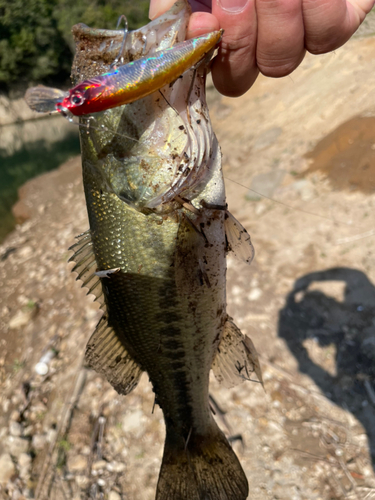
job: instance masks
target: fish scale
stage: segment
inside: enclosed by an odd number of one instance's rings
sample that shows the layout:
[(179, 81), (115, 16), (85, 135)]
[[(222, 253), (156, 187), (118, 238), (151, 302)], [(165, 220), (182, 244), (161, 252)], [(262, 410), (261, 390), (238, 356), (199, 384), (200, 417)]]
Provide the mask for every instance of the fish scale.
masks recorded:
[[(174, 274), (175, 242), (180, 224), (172, 221), (157, 222), (133, 210), (112, 194), (102, 192), (96, 188), (96, 177), (91, 175), (92, 169), (86, 169), (84, 164), (84, 179), (87, 199), (95, 198), (95, 204), (90, 204), (89, 216), (94, 248), (99, 268), (121, 268), (121, 271), (110, 278), (102, 278), (109, 317), (115, 318), (109, 324), (117, 329), (128, 351), (152, 379), (157, 398), (166, 414), (175, 416), (174, 420), (178, 421), (184, 416), (184, 428), (188, 430), (198, 422), (203, 422), (203, 415), (209, 422), (208, 389), (197, 398), (197, 390), (191, 379), (192, 370), (196, 372), (198, 367), (207, 366), (206, 373), (198, 375), (206, 388), (211, 361), (207, 357), (205, 345), (201, 346), (202, 357), (197, 359), (195, 363), (186, 364), (186, 351), (199, 348), (199, 343), (203, 344), (200, 333), (208, 324), (212, 328), (211, 304), (216, 304), (218, 292), (213, 288), (214, 298), (206, 290), (200, 290), (195, 300), (196, 304), (192, 308), (193, 299), (179, 301)], [(192, 405), (196, 410), (197, 415), (191, 415), (191, 421), (186, 418), (187, 408), (193, 399), (199, 399), (198, 404)], [(180, 350), (164, 349), (164, 344), (169, 341), (177, 342), (181, 346)], [(139, 243), (140, 238), (146, 250), (146, 256), (142, 255)], [(172, 369), (176, 374), (175, 380), (166, 375)], [(152, 244), (144, 245), (144, 241), (146, 234)], [(150, 265), (154, 274), (152, 278), (148, 277)], [(161, 256), (155, 268), (155, 255)], [(191, 321), (187, 321), (187, 310), (190, 310)], [(126, 241), (118, 236), (127, 234)], [(225, 300), (221, 289), (221, 303)], [(224, 249), (222, 245), (221, 253), (224, 260)], [(199, 320), (200, 328), (196, 330), (196, 324)], [(212, 343), (214, 339), (208, 339), (205, 343)], [(166, 244), (166, 240), (170, 241), (169, 250)], [(197, 288), (202, 288), (197, 279)], [(172, 408), (177, 400), (177, 408)], [(168, 298), (173, 297), (172, 304)], [(173, 322), (169, 321), (171, 314)], [(150, 330), (154, 333), (151, 337)]]

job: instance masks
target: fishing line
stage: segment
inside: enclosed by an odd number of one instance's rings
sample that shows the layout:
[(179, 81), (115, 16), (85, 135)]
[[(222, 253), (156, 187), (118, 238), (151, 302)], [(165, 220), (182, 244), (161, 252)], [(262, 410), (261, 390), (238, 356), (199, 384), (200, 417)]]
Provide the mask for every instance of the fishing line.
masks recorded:
[(95, 130), (101, 132), (106, 131), (104, 132), (109, 132), (114, 135), (128, 139), (138, 143), (140, 142), (139, 140), (133, 137), (126, 135), (127, 134), (117, 132), (103, 125), (99, 127), (95, 126), (92, 126), (91, 121), (96, 119), (93, 117), (91, 117), (87, 119), (88, 123), (84, 123), (76, 122), (72, 120), (69, 119), (69, 122), (76, 126), (81, 127), (86, 129), (86, 133), (88, 134), (90, 133), (90, 129)]
[[(224, 176), (225, 179), (254, 193), (263, 198), (290, 209), (325, 220), (349, 227), (354, 227), (352, 223), (350, 223), (300, 208), (286, 203), (268, 196), (226, 176)], [(126, 138), (135, 142), (140, 143), (141, 141), (135, 138), (122, 133), (116, 132), (104, 126), (98, 127), (92, 125), (91, 120), (96, 119), (92, 117), (88, 119), (90, 123), (88, 124), (71, 121), (76, 126), (87, 128), (87, 133), (89, 133), (90, 128), (97, 131), (104, 131), (109, 132), (117, 136)], [(366, 238), (375, 235), (375, 230), (370, 230), (363, 233), (345, 238), (338, 239), (336, 244), (342, 244)], [(174, 107), (169, 103), (163, 94), (159, 91), (162, 96), (170, 107), (176, 111)], [(182, 133), (171, 142), (171, 144), (179, 139), (185, 133)], [(358, 228), (362, 226), (354, 226)]]
[[(225, 179), (254, 193), (277, 204), (296, 211), (342, 225), (349, 227), (353, 227), (353, 224), (326, 216), (297, 207), (293, 206), (281, 201), (268, 196), (226, 176), (224, 176)], [(127, 135), (123, 133), (116, 132), (106, 127), (96, 127), (91, 125), (91, 120), (96, 118), (89, 118), (90, 122), (88, 125), (88, 134), (90, 128), (99, 131), (106, 131), (118, 136), (126, 138), (135, 142), (140, 143), (138, 139)], [(355, 240), (365, 238), (373, 235), (372, 231), (368, 231), (352, 237)], [(337, 245), (351, 241), (350, 237), (337, 240)], [(72, 123), (81, 127), (87, 127), (87, 124), (79, 123), (72, 121)], [(173, 106), (170, 105), (164, 95), (159, 91), (169, 106), (176, 111)], [(173, 140), (171, 144), (180, 138), (183, 133)], [(354, 227), (360, 227), (359, 225)]]
[[(349, 227), (353, 227), (353, 223), (350, 223), (327, 216), (306, 210), (302, 208), (293, 206), (281, 201), (268, 196), (226, 176), (224, 176), (225, 179), (247, 190), (249, 190), (261, 197), (269, 200), (280, 205), (293, 210), (325, 220)], [(117, 132), (103, 125), (99, 127), (92, 125), (92, 121), (96, 119), (93, 116), (87, 119), (87, 123), (78, 123), (72, 119), (68, 118), (71, 123), (87, 129), (89, 135), (90, 129), (95, 130), (100, 132), (103, 131), (109, 132), (116, 136), (125, 138), (140, 144), (141, 141), (122, 132)], [(337, 244), (341, 244), (361, 239), (372, 236), (374, 234), (372, 230), (354, 236), (337, 240)], [(177, 111), (171, 103), (167, 99), (160, 89), (159, 93), (165, 101), (168, 106), (178, 115)], [(171, 142), (171, 145), (180, 138), (182, 134), (181, 134)], [(354, 226), (358, 228), (362, 226)]]
[[(340, 224), (351, 227), (353, 227), (353, 224), (335, 219), (331, 217), (326, 216), (305, 210), (301, 208), (293, 206), (268, 196), (248, 187), (241, 183), (229, 178), (226, 176), (224, 176), (225, 179), (234, 183), (264, 198), (288, 208), (310, 215), (321, 218), (326, 220)], [(359, 225), (355, 227), (360, 227)]]
[(170, 104), (170, 103), (162, 92), (160, 88), (159, 91), (158, 91), (165, 101), (170, 108), (174, 110), (177, 116), (179, 116), (179, 114), (175, 107)]

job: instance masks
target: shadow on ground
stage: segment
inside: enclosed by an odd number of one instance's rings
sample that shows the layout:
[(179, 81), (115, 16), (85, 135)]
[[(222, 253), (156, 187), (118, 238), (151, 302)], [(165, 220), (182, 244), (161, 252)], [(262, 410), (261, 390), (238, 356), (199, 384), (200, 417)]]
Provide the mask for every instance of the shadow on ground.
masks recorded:
[(290, 350), (298, 361), (300, 371), (313, 379), (331, 401), (349, 411), (361, 422), (367, 434), (372, 457), (373, 466), (375, 469), (375, 288), (364, 273), (357, 270), (343, 267), (307, 274), (296, 281), (293, 291), (288, 295), (286, 305), (279, 313), (279, 336), (285, 340)]

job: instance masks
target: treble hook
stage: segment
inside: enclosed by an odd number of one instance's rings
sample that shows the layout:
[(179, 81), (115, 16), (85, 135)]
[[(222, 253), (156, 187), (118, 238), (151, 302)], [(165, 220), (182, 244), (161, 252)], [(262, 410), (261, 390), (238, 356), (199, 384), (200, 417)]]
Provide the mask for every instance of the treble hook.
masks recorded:
[(124, 34), (122, 44), (118, 55), (112, 63), (110, 68), (116, 69), (118, 64), (122, 60), (122, 56), (125, 46), (126, 38), (129, 30), (128, 29), (128, 23), (127, 19), (125, 15), (121, 15), (118, 19), (116, 26), (116, 30), (120, 25), (122, 20), (124, 20)]
[(143, 47), (142, 51), (142, 55), (145, 55), (146, 51), (147, 43), (147, 39), (146, 35), (143, 34), (142, 36), (142, 40), (144, 44)]

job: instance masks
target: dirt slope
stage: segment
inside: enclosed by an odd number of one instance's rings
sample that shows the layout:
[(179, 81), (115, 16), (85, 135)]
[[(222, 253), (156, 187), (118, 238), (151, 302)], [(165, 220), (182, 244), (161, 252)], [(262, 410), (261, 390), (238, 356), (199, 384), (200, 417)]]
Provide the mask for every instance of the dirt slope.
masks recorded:
[[(209, 89), (214, 128), (222, 147), (230, 210), (250, 231), (257, 255), (250, 269), (229, 257), (228, 286), (229, 311), (243, 331), (251, 336), (261, 357), (266, 394), (258, 384), (244, 384), (232, 390), (225, 390), (212, 380), (212, 395), (226, 414), (218, 419), (223, 427), (226, 420), (229, 433), (243, 436), (234, 445), (250, 481), (252, 499), (322, 500), (375, 498), (375, 478), (371, 452), (375, 457), (375, 263), (373, 231), (375, 195), (371, 182), (375, 173), (375, 74), (373, 70), (374, 38), (356, 38), (335, 53), (319, 57), (309, 56), (292, 76), (279, 80), (261, 78), (250, 92), (238, 100), (225, 99)], [(161, 410), (153, 409), (153, 395), (146, 376), (134, 393), (123, 399), (100, 376), (81, 367), (84, 346), (98, 319), (98, 309), (75, 282), (66, 263), (74, 236), (87, 229), (87, 225), (78, 158), (57, 170), (33, 180), (23, 189), (23, 209), (30, 211), (31, 219), (12, 233), (0, 247), (0, 347), (1, 388), (0, 393), (0, 497), (16, 499), (32, 498), (35, 492), (51, 499), (97, 498), (151, 500), (154, 495), (164, 436)], [(46, 375), (37, 375), (34, 366), (51, 347), (57, 351)]]

